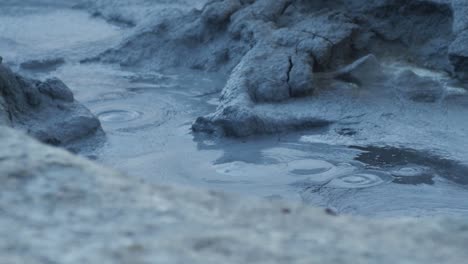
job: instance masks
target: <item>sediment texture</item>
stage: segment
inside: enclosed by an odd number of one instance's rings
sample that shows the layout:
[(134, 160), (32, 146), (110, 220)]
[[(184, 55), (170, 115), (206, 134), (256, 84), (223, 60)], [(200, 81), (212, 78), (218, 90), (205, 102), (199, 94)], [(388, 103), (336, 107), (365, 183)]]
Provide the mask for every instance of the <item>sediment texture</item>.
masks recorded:
[[(185, 67), (228, 74), (229, 78), (222, 94), (220, 106), (215, 113), (198, 119), (193, 126), (195, 131), (216, 132), (232, 136), (246, 136), (254, 134), (278, 132), (293, 129), (323, 127), (345, 117), (335, 114), (325, 114), (318, 111), (302, 110), (288, 106), (299, 100), (316, 97), (321, 91), (341, 87), (356, 86), (362, 90), (374, 86), (389, 86), (387, 80), (396, 78), (393, 71), (381, 74), (376, 82), (368, 83), (368, 71), (355, 72), (352, 76), (339, 73), (351, 67), (355, 61), (373, 55), (373, 65), (380, 68), (382, 61), (399, 61), (450, 74), (452, 78), (464, 81), (467, 70), (468, 47), (464, 45), (466, 37), (468, 8), (464, 1), (450, 0), (417, 0), (405, 1), (375, 0), (371, 1), (353, 0), (338, 1), (270, 0), (214, 0), (208, 2), (201, 10), (195, 9), (189, 12), (173, 11), (161, 12), (136, 25), (135, 33), (128, 37), (124, 42), (93, 59), (108, 62), (117, 62), (124, 66), (142, 66), (159, 70), (171, 67)], [(311, 103), (312, 109), (324, 107)], [(402, 91), (397, 87), (389, 87), (397, 92)], [(411, 100), (420, 96), (408, 95)], [(415, 99), (417, 101), (436, 101)]]
[(0, 208), (0, 255), (3, 263), (202, 263), (350, 263), (463, 263), (467, 258), (468, 228), (465, 221), (449, 219), (431, 220), (368, 220), (328, 214), (321, 210), (291, 204), (242, 199), (215, 192), (197, 191), (180, 187), (158, 186), (137, 182), (132, 178), (100, 167), (88, 161), (75, 157), (64, 151), (43, 145), (28, 137), (9, 128), (0, 127), (0, 179), (1, 183)]
[(86, 108), (75, 100), (72, 92), (63, 82), (58, 79), (54, 78), (49, 79), (43, 82), (26, 78), (12, 72), (7, 66), (0, 64), (0, 124), (15, 127), (23, 130), (40, 140), (47, 143), (55, 145), (63, 145), (88, 136), (102, 129), (99, 120)]

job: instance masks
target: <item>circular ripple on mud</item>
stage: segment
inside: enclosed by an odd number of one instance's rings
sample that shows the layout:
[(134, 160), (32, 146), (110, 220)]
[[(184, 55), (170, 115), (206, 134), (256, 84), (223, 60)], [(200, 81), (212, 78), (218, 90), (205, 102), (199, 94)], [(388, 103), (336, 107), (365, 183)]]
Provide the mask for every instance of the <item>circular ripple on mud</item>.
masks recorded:
[(94, 113), (98, 116), (103, 126), (104, 130), (116, 132), (129, 133), (148, 128), (161, 126), (162, 125), (171, 119), (174, 113), (172, 106), (165, 102), (160, 100), (150, 100), (146, 98), (131, 97), (129, 98), (123, 98), (112, 100), (108, 100), (94, 101), (90, 107)]
[(288, 163), (288, 174), (296, 178), (302, 178), (296, 184), (306, 180), (307, 184), (317, 184), (321, 185), (332, 180), (333, 179), (340, 176), (349, 174), (356, 170), (356, 168), (349, 164), (341, 164), (335, 165), (326, 161), (321, 160), (309, 159), (305, 159), (303, 160), (298, 160), (292, 161)]
[(285, 164), (260, 164), (250, 163), (239, 161), (235, 161), (233, 162), (213, 165), (218, 175), (216, 175), (216, 180), (222, 180), (227, 182), (236, 183), (245, 183), (261, 185), (278, 184), (284, 184), (288, 181), (282, 176), (285, 170)]
[(220, 164), (215, 165), (215, 168), (218, 173), (236, 177), (254, 177), (264, 176), (268, 177), (272, 175), (275, 175), (279, 173), (284, 170), (284, 166), (281, 164), (262, 164), (248, 163), (240, 161), (236, 161), (232, 162)]
[(141, 113), (136, 111), (116, 110), (108, 110), (110, 111), (105, 111), (97, 114), (97, 115), (102, 122), (109, 123), (127, 122), (135, 120), (139, 118), (144, 114)]
[(325, 186), (331, 188), (350, 189), (361, 188), (367, 188), (371, 187), (390, 182), (393, 178), (388, 174), (376, 171), (365, 171), (363, 172), (355, 173), (342, 176), (333, 179)]
[(406, 167), (398, 169), (391, 171), (391, 173), (394, 177), (393, 182), (399, 184), (410, 184), (414, 185), (421, 184), (433, 184), (434, 172), (430, 168), (421, 166), (413, 166), (411, 167)]
[(401, 168), (397, 170), (392, 171), (391, 174), (397, 177), (416, 177), (429, 173), (429, 168), (420, 166), (415, 166), (413, 167), (407, 167)]
[(304, 160), (299, 160), (293, 161), (288, 163), (288, 166), (290, 174), (301, 176), (308, 175), (312, 175), (321, 174), (332, 170), (336, 167), (334, 165), (328, 162), (320, 160), (308, 159)]

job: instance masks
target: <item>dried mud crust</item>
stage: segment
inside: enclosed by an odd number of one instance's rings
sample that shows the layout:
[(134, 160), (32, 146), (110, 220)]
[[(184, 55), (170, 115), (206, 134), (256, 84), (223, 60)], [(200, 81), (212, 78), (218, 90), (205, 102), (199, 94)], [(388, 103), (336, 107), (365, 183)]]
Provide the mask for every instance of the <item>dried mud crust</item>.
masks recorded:
[(0, 127), (0, 180), (1, 184), (0, 209), (0, 253), (5, 263), (23, 263), (42, 264), (54, 262), (65, 263), (282, 263), (346, 263), (351, 259), (357, 263), (395, 263), (403, 259), (413, 263), (461, 263), (468, 258), (466, 247), (468, 237), (466, 221), (451, 219), (407, 219), (373, 220), (336, 215), (332, 210), (323, 210), (286, 203), (276, 203), (232, 196), (217, 192), (199, 191), (181, 187), (152, 185), (101, 167), (61, 150), (46, 146), (10, 128)]
[(0, 123), (4, 125), (9, 125), (24, 130), (41, 141), (54, 145), (64, 145), (73, 141), (78, 140), (96, 133), (102, 129), (99, 120), (86, 108), (74, 99), (73, 93), (61, 80), (54, 78), (48, 79), (43, 82), (26, 78), (14, 73), (6, 66), (0, 64)]
[[(141, 66), (160, 70), (173, 67), (183, 67), (224, 73), (230, 76), (222, 94), (220, 106), (215, 113), (198, 119), (193, 126), (194, 130), (207, 132), (218, 131), (226, 135), (239, 136), (321, 126), (334, 122), (341, 117), (314, 114), (309, 111), (291, 112), (288, 104), (298, 99), (315, 97), (321, 90), (342, 85), (343, 81), (364, 87), (369, 84), (366, 70), (351, 75), (335, 75), (341, 70), (348, 68), (370, 54), (378, 60), (392, 59), (407, 62), (426, 68), (450, 73), (454, 78), (465, 79), (467, 51), (463, 41), (466, 36), (468, 7), (463, 1), (452, 0), (373, 1), (351, 0), (342, 1), (266, 0), (216, 0), (207, 2), (203, 8), (185, 12), (173, 9), (150, 16), (136, 26), (134, 33), (120, 44), (91, 60), (119, 63), (124, 66)], [(270, 113), (264, 111), (266, 105), (272, 105), (277, 111)], [(393, 75), (379, 78), (384, 86), (387, 79), (392, 79)], [(428, 98), (419, 101), (431, 101), (434, 97)], [(372, 64), (378, 67), (378, 62)]]

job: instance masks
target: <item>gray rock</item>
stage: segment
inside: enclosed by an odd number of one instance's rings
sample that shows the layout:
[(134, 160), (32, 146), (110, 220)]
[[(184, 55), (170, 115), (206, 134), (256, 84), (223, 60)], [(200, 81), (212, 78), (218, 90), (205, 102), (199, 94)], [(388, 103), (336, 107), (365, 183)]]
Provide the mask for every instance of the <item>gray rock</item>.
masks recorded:
[(334, 121), (308, 115), (301, 116), (294, 112), (288, 111), (265, 111), (259, 108), (252, 108), (233, 105), (226, 107), (222, 107), (217, 112), (205, 117), (199, 117), (191, 128), (196, 132), (202, 132), (213, 133), (230, 137), (245, 137), (257, 134), (269, 134), (297, 130), (311, 129), (328, 127)]
[[(310, 35), (314, 34), (316, 38), (324, 37), (336, 47), (330, 55), (338, 58), (321, 57), (316, 53), (317, 63), (325, 65), (330, 62), (336, 66), (345, 61), (351, 49), (345, 47), (352, 45), (377, 55), (400, 56), (408, 57), (432, 68), (448, 70), (449, 66), (447, 51), (454, 34), (458, 34), (465, 24), (464, 19), (467, 10), (463, 1), (452, 0), (400, 1), (383, 0), (365, 1), (361, 0), (327, 1), (282, 0), (240, 1), (209, 1), (201, 11), (183, 12), (163, 12), (158, 9), (158, 16), (141, 24), (145, 24), (120, 45), (95, 59), (111, 62), (119, 62), (125, 65), (142, 64), (151, 67), (164, 68), (176, 66), (185, 66), (206, 70), (223, 70), (229, 72), (258, 40), (264, 40), (277, 30), (288, 32), (299, 37), (306, 44), (311, 39)], [(229, 59), (221, 61), (209, 57), (227, 47)], [(352, 23), (355, 31), (351, 38), (342, 39), (343, 32), (348, 30)], [(372, 37), (368, 38), (364, 46), (352, 43), (364, 35), (369, 37), (372, 32)], [(321, 53), (316, 43), (310, 46), (314, 52)], [(297, 38), (293, 37), (289, 40), (296, 44)], [(308, 30), (310, 37), (303, 37)], [(161, 65), (153, 65), (156, 59)], [(296, 30), (304, 34), (297, 34)]]
[[(274, 62), (282, 56), (283, 61), (289, 59), (283, 52), (279, 52), (280, 55), (274, 55), (268, 48), (259, 47), (258, 51), (255, 47), (243, 59), (232, 73), (221, 96), (221, 104), (216, 112), (205, 117), (198, 118), (192, 127), (194, 131), (213, 133), (236, 137), (242, 137), (257, 134), (282, 132), (290, 130), (297, 130), (329, 127), (336, 120), (336, 115), (322, 116), (317, 112), (314, 116), (309, 109), (301, 112), (300, 107), (292, 109), (285, 104), (281, 105), (276, 103), (287, 99), (294, 100), (310, 95), (317, 89), (331, 89), (335, 83), (345, 81), (366, 87), (388, 79), (376, 58), (372, 55), (364, 56), (353, 63), (336, 71), (321, 73), (313, 73), (311, 67), (312, 63), (294, 63), (298, 56), (291, 56), (290, 62), (286, 64)], [(273, 105), (274, 111), (269, 111), (261, 108), (266, 102)], [(313, 104), (308, 106), (310, 110), (314, 108)], [(283, 68), (273, 67), (281, 64)], [(272, 56), (265, 55), (265, 51)], [(260, 65), (272, 65), (267, 67)]]
[(72, 155), (64, 151), (43, 145), (22, 134), (5, 127), (0, 127), (0, 237), (0, 252), (3, 263), (29, 263), (33, 264), (58, 263), (238, 263), (349, 263), (377, 263), (381, 264), (400, 263), (463, 263), (467, 258), (468, 228), (465, 220), (447, 219), (366, 219), (347, 216), (336, 216), (333, 212), (289, 203), (271, 202), (237, 197), (211, 191), (201, 191), (175, 186), (159, 186), (140, 182)]
[(78, 1), (70, 1), (74, 8), (84, 9), (90, 12), (92, 16), (102, 18), (111, 23), (123, 27), (134, 27), (142, 23), (144, 23), (147, 18), (152, 16), (157, 13), (162, 13), (168, 10), (166, 9), (181, 10), (190, 10), (194, 8), (201, 9), (206, 4), (207, 0), (164, 0), (160, 1), (146, 0), (82, 0)]
[(368, 85), (377, 83), (386, 77), (382, 67), (374, 55), (370, 54), (361, 58), (357, 60), (351, 64), (339, 70), (334, 74), (334, 78), (339, 79), (345, 81), (352, 82), (361, 85)]
[(11, 121), (7, 110), (7, 105), (3, 97), (0, 97), (0, 125), (6, 125), (10, 126), (11, 125)]
[[(383, 81), (392, 77), (381, 72), (381, 68), (375, 58), (384, 61), (389, 59), (411, 63), (429, 69), (454, 73), (459, 79), (467, 78), (465, 31), (467, 25), (468, 9), (465, 1), (453, 0), (416, 0), (404, 1), (382, 0), (345, 0), (341, 1), (269, 0), (246, 1), (234, 0), (211, 0), (203, 8), (190, 11), (162, 11), (136, 26), (135, 32), (120, 44), (93, 59), (108, 62), (117, 62), (123, 65), (137, 65), (160, 70), (172, 67), (184, 67), (227, 74), (229, 79), (224, 89), (219, 108), (215, 113), (198, 119), (193, 128), (197, 131), (221, 131), (233, 135), (241, 135), (284, 130), (276, 127), (288, 124), (282, 117), (287, 117), (296, 120), (288, 128), (309, 127), (310, 119), (330, 122), (341, 117), (320, 115), (311, 111), (301, 111), (291, 113), (288, 104), (296, 100), (313, 97), (322, 91), (340, 87), (351, 87), (356, 84), (363, 89), (384, 86)], [(410, 95), (415, 101), (434, 100), (439, 96), (436, 91), (432, 91), (430, 97), (425, 99)], [(268, 114), (259, 109), (270, 105), (279, 111)], [(233, 129), (243, 119), (251, 128)], [(366, 58), (369, 53), (375, 56)]]
[[(156, 18), (143, 27), (137, 27), (135, 34), (127, 38), (118, 47), (111, 49), (96, 57), (84, 61), (90, 61), (117, 62), (124, 66), (143, 65), (158, 70), (170, 67), (183, 67), (211, 71), (230, 71), (248, 50), (247, 44), (234, 45), (230, 44), (231, 36), (226, 29), (231, 13), (242, 6), (234, 3), (237, 1), (215, 1), (211, 4), (207, 5), (204, 11), (195, 10), (181, 14), (178, 10), (171, 10), (159, 11)], [(160, 63), (151, 63), (157, 57)]]
[(56, 69), (60, 66), (66, 62), (63, 58), (42, 58), (44, 59), (33, 60), (22, 62), (20, 65), (21, 68), (26, 70), (39, 71), (51, 71)]
[(463, 0), (452, 0), (452, 7), (454, 14), (454, 16), (453, 29), (455, 33), (460, 33), (463, 31), (468, 29), (468, 18), (466, 15), (468, 12), (468, 2), (467, 2)]
[(313, 71), (314, 60), (307, 56), (301, 56), (295, 54), (289, 58), (289, 62), (288, 65), (289, 67), (287, 75), (287, 81), (289, 92), (289, 97), (302, 97), (307, 96), (313, 93), (315, 89), (315, 84)]
[(408, 98), (416, 102), (423, 102), (432, 103), (437, 101), (441, 99), (444, 93), (444, 89), (441, 83), (430, 78), (426, 77), (422, 77), (409, 70), (406, 70), (396, 76), (393, 83), (399, 91), (400, 91)]
[(251, 50), (240, 65), (241, 66), (246, 66), (239, 69), (243, 72), (239, 81), (245, 83), (246, 87), (244, 88), (251, 96), (255, 102), (261, 102), (282, 101), (288, 98), (292, 95), (292, 88), (289, 82), (290, 80), (290, 76), (293, 66), (291, 54), (290, 56), (287, 50), (278, 49), (265, 45), (259, 45)]
[(206, 4), (201, 14), (201, 18), (204, 23), (208, 25), (213, 24), (221, 24), (225, 23), (229, 19), (231, 15), (241, 8), (242, 6), (241, 2), (237, 0), (232, 1), (212, 1)]
[(456, 75), (461, 79), (468, 79), (468, 45), (467, 47), (468, 39), (468, 29), (460, 34), (458, 36), (455, 40), (450, 46), (449, 53), (449, 57), (450, 61), (453, 66), (453, 70)]
[(54, 78), (42, 82), (28, 79), (14, 73), (6, 66), (0, 64), (0, 112), (4, 120), (3, 124), (8, 124), (15, 127), (20, 128), (44, 142), (56, 145), (63, 145), (73, 141), (90, 135), (101, 130), (100, 122), (89, 110), (74, 100), (72, 93), (66, 85), (59, 80)]
[[(364, 56), (355, 61), (356, 55), (372, 52), (384, 58), (406, 60), (434, 69), (449, 71), (453, 64), (459, 77), (464, 70), (463, 40), (455, 41), (452, 45), (449, 57), (449, 46), (455, 34), (452, 30), (453, 25), (463, 19), (458, 12), (454, 18), (452, 1), (365, 1), (350, 0), (324, 2), (320, 4), (303, 1), (290, 1), (282, 2), (284, 9), (274, 15), (254, 16), (255, 12), (261, 12), (262, 8), (256, 6), (268, 6), (267, 1), (260, 1), (246, 6), (232, 15), (229, 27), (243, 40), (257, 39), (256, 44), (244, 57), (231, 75), (223, 93), (218, 111), (195, 122), (194, 131), (204, 131), (203, 127), (207, 127), (206, 131), (222, 131), (226, 134), (238, 136), (282, 130), (271, 127), (309, 128), (310, 120), (319, 120), (321, 124), (330, 124), (335, 119), (341, 119), (333, 113), (329, 117), (307, 110), (291, 113), (286, 104), (277, 104), (274, 113), (267, 114), (255, 105), (273, 104), (296, 98), (314, 95), (316, 91), (344, 86), (334, 80), (357, 85), (364, 89), (381, 86), (389, 88), (385, 83), (393, 74), (386, 73), (374, 55)], [(442, 97), (444, 91), (439, 83), (415, 76), (403, 75), (397, 78), (398, 89), (411, 100), (419, 102), (434, 102)], [(294, 120), (294, 125), (288, 125), (287, 118)], [(251, 29), (262, 29), (259, 34)], [(250, 98), (240, 95), (247, 92)], [(221, 130), (212, 128), (221, 125)], [(236, 125), (243, 126), (236, 130)], [(267, 21), (269, 26), (263, 26)], [(270, 2), (272, 6), (278, 4)]]
[(60, 80), (56, 78), (50, 78), (52, 79), (48, 79), (44, 82), (39, 84), (38, 88), (41, 93), (46, 95), (53, 99), (60, 100), (67, 102), (73, 102), (74, 98), (73, 94), (69, 88)]
[[(368, 38), (364, 49), (371, 53), (375, 54), (379, 57), (385, 57), (396, 58), (402, 60), (408, 60), (429, 68), (446, 71), (450, 70), (450, 64), (448, 60), (447, 52), (454, 35), (452, 30), (454, 21), (453, 10), (451, 4), (451, 0), (433, 0), (421, 1), (417, 0), (405, 1), (375, 0), (376, 1), (349, 0), (344, 1), (349, 13), (359, 21), (361, 31), (365, 36), (369, 31), (374, 34)], [(357, 46), (362, 49), (362, 45)]]

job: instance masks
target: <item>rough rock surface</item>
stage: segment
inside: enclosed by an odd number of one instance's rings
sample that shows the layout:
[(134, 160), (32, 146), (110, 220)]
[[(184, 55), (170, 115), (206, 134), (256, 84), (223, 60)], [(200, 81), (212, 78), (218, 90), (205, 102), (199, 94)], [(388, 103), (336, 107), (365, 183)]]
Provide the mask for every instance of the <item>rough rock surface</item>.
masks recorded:
[(75, 8), (88, 10), (94, 16), (103, 18), (109, 22), (125, 27), (133, 27), (139, 24), (149, 17), (164, 10), (175, 8), (176, 9), (189, 10), (193, 8), (201, 8), (207, 0), (71, 0), (73, 3)]
[(2, 263), (181, 263), (350, 263), (461, 263), (467, 259), (468, 229), (466, 221), (451, 219), (409, 219), (375, 220), (338, 216), (317, 209), (291, 204), (242, 199), (215, 192), (197, 191), (180, 187), (158, 186), (137, 182), (132, 178), (100, 167), (88, 161), (75, 157), (64, 151), (43, 145), (18, 132), (6, 127), (0, 127), (0, 238), (0, 252)]
[(459, 34), (455, 41), (451, 45), (449, 51), (449, 55), (450, 61), (454, 68), (454, 70), (460, 78), (464, 79), (468, 79), (468, 50), (467, 46), (468, 40), (468, 29)]
[(6, 66), (0, 64), (0, 124), (13, 126), (24, 130), (38, 139), (44, 142), (55, 145), (62, 145), (90, 135), (100, 130), (101, 128), (99, 120), (87, 109), (75, 100), (72, 93), (66, 85), (58, 79), (52, 78), (43, 82), (35, 80), (31, 80), (14, 73)]
[(401, 89), (402, 93), (408, 97), (412, 100), (418, 102), (435, 102), (443, 96), (444, 92), (442, 85), (440, 83), (429, 78), (420, 77), (416, 74), (409, 70), (407, 70), (397, 75), (394, 81), (395, 85), (398, 89)]
[(49, 71), (57, 69), (60, 66), (65, 63), (65, 62), (64, 58), (46, 58), (34, 60), (25, 61), (20, 64), (20, 67), (25, 70), (40, 71)]
[[(377, 0), (312, 1), (298, 0), (211, 0), (201, 9), (194, 9), (190, 12), (174, 11), (160, 12), (137, 24), (135, 31), (123, 43), (93, 59), (108, 62), (117, 62), (123, 65), (137, 65), (158, 69), (173, 67), (185, 67), (231, 74), (223, 91), (219, 108), (215, 113), (198, 119), (194, 125), (196, 131), (215, 131), (234, 136), (245, 136), (257, 133), (268, 133), (297, 128), (323, 126), (335, 121), (336, 116), (322, 116), (305, 111), (291, 113), (285, 105), (299, 98), (313, 97), (321, 90), (350, 83), (363, 87), (371, 85), (365, 81), (370, 77), (367, 71), (356, 71), (355, 75), (338, 74), (368, 56), (374, 56), (373, 63), (379, 68), (377, 61), (395, 60), (415, 64), (421, 67), (450, 73), (463, 80), (468, 69), (468, 47), (464, 45), (467, 34), (468, 24), (467, 20), (468, 8), (464, 1), (454, 0), (413, 0), (409, 1)], [(396, 76), (379, 74), (375, 76), (372, 85), (391, 79)], [(262, 112), (266, 105), (275, 106), (276, 113)]]

